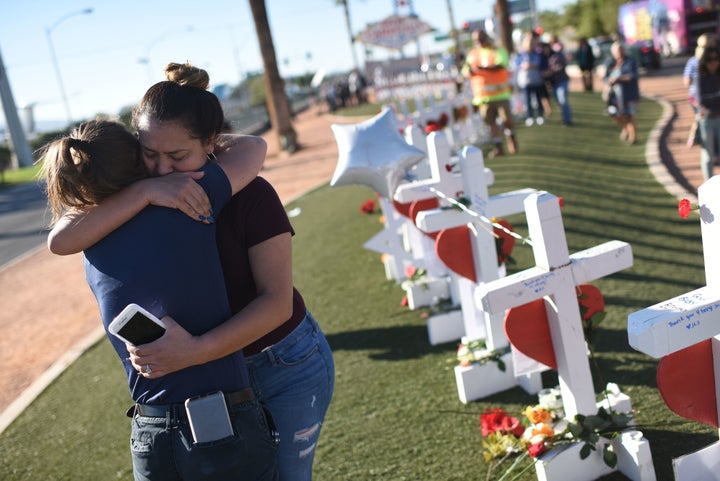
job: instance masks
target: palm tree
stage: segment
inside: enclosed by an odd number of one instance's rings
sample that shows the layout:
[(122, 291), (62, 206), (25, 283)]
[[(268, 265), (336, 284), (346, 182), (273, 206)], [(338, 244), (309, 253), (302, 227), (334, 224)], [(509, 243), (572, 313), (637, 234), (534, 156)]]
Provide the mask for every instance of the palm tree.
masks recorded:
[(284, 82), (279, 73), (273, 41), (268, 21), (265, 0), (249, 0), (264, 66), (266, 90), (268, 94), (268, 109), (272, 126), (277, 133), (280, 148), (291, 153), (298, 149), (297, 135), (292, 125), (290, 106), (284, 88)]
[(348, 4), (348, 0), (335, 0), (336, 5), (342, 5), (344, 9), (344, 13), (346, 21), (346, 24), (349, 36), (353, 59), (353, 64), (356, 69), (359, 69), (359, 65), (355, 48), (355, 36), (353, 35)]
[(495, 6), (495, 12), (499, 26), (501, 43), (508, 53), (512, 53), (514, 51), (512, 37), (512, 27), (510, 23), (509, 5), (507, 0), (497, 0)]

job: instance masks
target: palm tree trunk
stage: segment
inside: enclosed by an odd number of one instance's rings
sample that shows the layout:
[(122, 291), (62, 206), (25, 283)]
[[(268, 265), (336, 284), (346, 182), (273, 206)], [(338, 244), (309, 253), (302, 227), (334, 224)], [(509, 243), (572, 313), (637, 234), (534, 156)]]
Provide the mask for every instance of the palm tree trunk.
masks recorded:
[(344, 14), (349, 37), (353, 60), (353, 66), (357, 69), (359, 69), (359, 65), (356, 51), (355, 46), (355, 37), (353, 34), (352, 30), (348, 0), (336, 0), (336, 4), (341, 4), (344, 9)]
[(279, 73), (273, 41), (268, 21), (265, 0), (249, 0), (254, 21), (265, 72), (264, 78), (268, 97), (268, 110), (272, 127), (277, 133), (280, 148), (291, 153), (298, 149), (297, 136), (291, 121), (291, 112), (288, 100), (284, 90), (284, 82)]
[(500, 32), (500, 37), (502, 45), (507, 51), (508, 53), (512, 53), (514, 49), (512, 38), (512, 27), (510, 23), (510, 17), (508, 0), (497, 0), (495, 6), (495, 11), (499, 26)]

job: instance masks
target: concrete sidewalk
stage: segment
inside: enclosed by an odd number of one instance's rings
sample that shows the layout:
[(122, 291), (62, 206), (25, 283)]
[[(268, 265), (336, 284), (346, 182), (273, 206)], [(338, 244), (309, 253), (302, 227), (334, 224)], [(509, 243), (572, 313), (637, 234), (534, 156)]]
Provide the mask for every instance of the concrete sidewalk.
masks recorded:
[[(674, 195), (696, 199), (697, 189), (704, 181), (700, 167), (700, 146), (687, 147), (687, 140), (691, 125), (694, 120), (694, 113), (688, 101), (687, 89), (683, 85), (682, 74), (687, 57), (664, 59), (663, 67), (658, 71), (649, 71), (640, 78), (640, 88), (641, 94), (658, 100), (666, 109), (657, 127), (657, 138), (650, 137), (646, 150), (649, 165), (658, 179)], [(716, 166), (715, 174), (719, 173)], [(659, 166), (660, 170), (653, 168)]]
[[(0, 291), (3, 295), (0, 317), (0, 365), (4, 366), (0, 373), (0, 432), (68, 365), (103, 334), (98, 318), (96, 302), (85, 282), (81, 255), (61, 257), (52, 255), (43, 247), (0, 269)], [(645, 73), (640, 80), (641, 93), (656, 98), (665, 106), (663, 116), (648, 140), (646, 151), (649, 167), (673, 195), (693, 197), (702, 181), (699, 165), (699, 147), (688, 148), (685, 140), (693, 117), (681, 79), (685, 59), (667, 59), (662, 71)], [(285, 204), (308, 191), (329, 181), (336, 167), (338, 152), (330, 127), (332, 123), (358, 122), (358, 118), (344, 119), (320, 113), (314, 108), (297, 116), (294, 125), (302, 148), (292, 156), (280, 152), (272, 132), (264, 135), (269, 145), (268, 159), (261, 174), (274, 185)], [(596, 89), (602, 83), (598, 79)]]

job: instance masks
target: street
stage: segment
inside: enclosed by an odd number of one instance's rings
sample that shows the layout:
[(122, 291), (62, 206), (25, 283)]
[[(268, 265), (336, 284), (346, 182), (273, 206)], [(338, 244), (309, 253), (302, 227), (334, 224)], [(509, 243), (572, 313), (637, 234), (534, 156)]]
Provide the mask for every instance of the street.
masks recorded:
[(47, 235), (47, 226), (50, 220), (50, 213), (47, 207), (46, 197), (39, 183), (32, 182), (27, 184), (7, 188), (0, 190), (0, 269), (14, 259), (44, 243)]

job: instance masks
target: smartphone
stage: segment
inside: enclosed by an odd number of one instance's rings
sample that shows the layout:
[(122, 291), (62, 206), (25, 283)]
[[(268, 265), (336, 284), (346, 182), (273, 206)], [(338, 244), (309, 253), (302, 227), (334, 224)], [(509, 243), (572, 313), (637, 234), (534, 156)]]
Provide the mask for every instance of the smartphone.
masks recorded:
[(126, 342), (135, 345), (142, 345), (153, 341), (161, 337), (165, 333), (165, 328), (162, 321), (137, 304), (131, 303), (122, 312), (115, 317), (108, 327), (109, 332)]
[(185, 407), (193, 438), (194, 443), (202, 443), (216, 441), (233, 435), (233, 429), (224, 395), (222, 391), (218, 391), (210, 394), (190, 398), (185, 401)]

